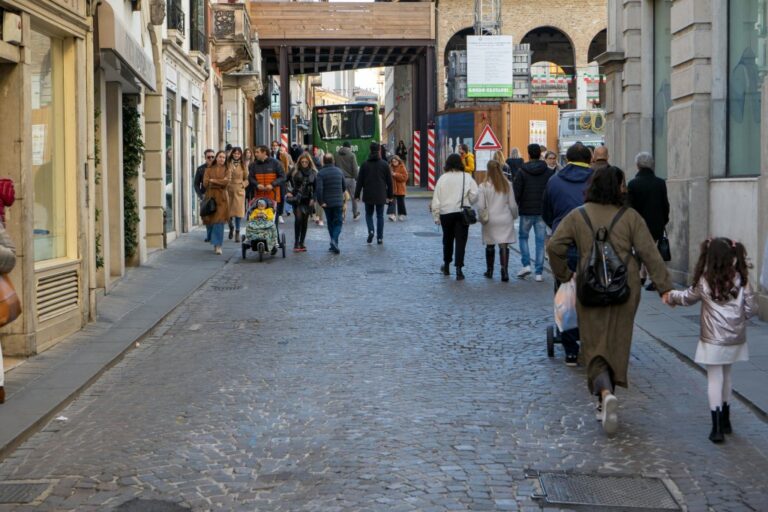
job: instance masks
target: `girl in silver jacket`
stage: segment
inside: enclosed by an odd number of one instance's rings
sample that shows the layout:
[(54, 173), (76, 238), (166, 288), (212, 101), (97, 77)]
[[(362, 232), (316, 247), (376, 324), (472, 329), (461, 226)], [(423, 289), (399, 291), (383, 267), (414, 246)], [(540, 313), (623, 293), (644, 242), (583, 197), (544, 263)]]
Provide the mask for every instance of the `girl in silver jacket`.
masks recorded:
[(694, 360), (706, 366), (708, 378), (708, 395), (712, 421), (712, 428), (709, 438), (714, 443), (724, 442), (724, 435), (732, 432), (729, 414), (729, 403), (732, 391), (731, 367), (734, 362), (747, 361), (749, 357), (746, 341), (746, 320), (758, 313), (755, 295), (749, 283), (747, 255), (743, 245), (727, 238), (707, 239), (701, 246), (701, 253), (695, 269), (693, 284), (686, 290), (669, 292), (663, 297), (664, 302), (672, 306), (678, 305), (689, 306), (701, 301), (700, 337)]

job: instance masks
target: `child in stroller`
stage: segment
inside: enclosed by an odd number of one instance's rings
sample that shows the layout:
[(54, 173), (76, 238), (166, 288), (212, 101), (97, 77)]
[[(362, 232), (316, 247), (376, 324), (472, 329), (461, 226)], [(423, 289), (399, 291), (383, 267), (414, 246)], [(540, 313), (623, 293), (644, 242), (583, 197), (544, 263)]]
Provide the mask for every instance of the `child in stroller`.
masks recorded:
[(245, 249), (248, 245), (254, 250), (258, 250), (258, 244), (262, 242), (264, 251), (269, 251), (272, 255), (276, 255), (279, 245), (279, 238), (277, 226), (275, 222), (275, 206), (273, 202), (264, 198), (257, 198), (252, 200), (248, 207), (247, 216), (247, 222), (243, 246), (245, 254)]

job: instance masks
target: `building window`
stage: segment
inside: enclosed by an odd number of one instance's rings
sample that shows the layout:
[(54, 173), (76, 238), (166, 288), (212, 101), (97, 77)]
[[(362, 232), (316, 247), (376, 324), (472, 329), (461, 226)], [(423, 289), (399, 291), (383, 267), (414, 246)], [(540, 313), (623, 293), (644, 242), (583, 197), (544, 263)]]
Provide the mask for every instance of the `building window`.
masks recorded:
[(653, 154), (656, 164), (655, 171), (658, 176), (664, 178), (668, 176), (667, 168), (668, 130), (668, 110), (672, 106), (670, 82), (671, 78), (671, 0), (655, 0), (654, 7), (654, 45), (653, 68), (654, 73), (653, 88)]
[(33, 223), (34, 261), (50, 260), (67, 256), (67, 194), (64, 122), (65, 117), (63, 97), (64, 93), (63, 69), (64, 65), (63, 41), (32, 31), (27, 45), (30, 51), (31, 91), (32, 172), (33, 176), (34, 200)]
[(165, 131), (166, 155), (165, 186), (166, 207), (165, 208), (165, 232), (173, 232), (175, 227), (174, 216), (175, 212), (174, 205), (174, 186), (175, 140), (176, 96), (172, 91), (168, 90), (166, 94)]
[(758, 59), (759, 48), (766, 43), (766, 36), (761, 36), (757, 29), (758, 20), (764, 18), (758, 14), (759, 9), (765, 9), (764, 2), (757, 0), (730, 0), (728, 4), (728, 85), (727, 142), (727, 175), (732, 176), (760, 175), (761, 90), (763, 79), (760, 73), (766, 69), (766, 62), (760, 63)]

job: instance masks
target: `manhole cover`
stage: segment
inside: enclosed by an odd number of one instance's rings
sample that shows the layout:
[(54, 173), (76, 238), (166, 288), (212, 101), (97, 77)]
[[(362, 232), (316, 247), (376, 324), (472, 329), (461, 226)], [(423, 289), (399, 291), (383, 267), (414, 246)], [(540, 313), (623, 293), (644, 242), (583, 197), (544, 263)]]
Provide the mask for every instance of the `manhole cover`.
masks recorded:
[(186, 512), (191, 509), (180, 505), (176, 503), (160, 500), (151, 500), (136, 498), (119, 505), (114, 511), (117, 512)]
[(641, 477), (553, 473), (540, 473), (539, 478), (542, 489), (542, 495), (536, 497), (545, 499), (547, 503), (556, 504), (619, 508), (623, 510), (643, 511), (647, 510), (662, 511), (680, 511), (680, 507), (661, 479)]
[(2, 483), (0, 486), (0, 503), (4, 504), (15, 503), (30, 503), (34, 501), (49, 487), (50, 483)]
[(416, 232), (412, 233), (416, 236), (423, 237), (441, 237), (442, 235), (441, 233), (434, 231), (423, 231), (421, 232)]
[(239, 290), (243, 288), (243, 286), (239, 284), (234, 284), (236, 285), (213, 285), (212, 288), (215, 291), (232, 291)]

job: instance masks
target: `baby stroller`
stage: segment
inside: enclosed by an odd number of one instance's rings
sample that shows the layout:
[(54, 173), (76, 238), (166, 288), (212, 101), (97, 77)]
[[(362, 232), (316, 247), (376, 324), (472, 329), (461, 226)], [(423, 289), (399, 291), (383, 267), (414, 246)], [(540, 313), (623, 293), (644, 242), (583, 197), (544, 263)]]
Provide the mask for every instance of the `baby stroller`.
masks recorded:
[[(274, 201), (263, 198), (254, 198), (249, 203), (246, 214), (246, 225), (245, 234), (242, 241), (242, 258), (246, 259), (248, 248), (259, 254), (259, 261), (263, 261), (264, 254), (268, 252), (273, 256), (277, 254), (278, 249), (282, 249), (282, 257), (286, 258), (286, 238), (284, 233), (280, 233), (278, 227), (274, 213), (275, 209), (275, 205)], [(258, 209), (258, 204), (259, 200), (266, 201), (267, 207), (264, 211), (267, 218), (252, 218), (254, 211)]]

